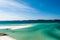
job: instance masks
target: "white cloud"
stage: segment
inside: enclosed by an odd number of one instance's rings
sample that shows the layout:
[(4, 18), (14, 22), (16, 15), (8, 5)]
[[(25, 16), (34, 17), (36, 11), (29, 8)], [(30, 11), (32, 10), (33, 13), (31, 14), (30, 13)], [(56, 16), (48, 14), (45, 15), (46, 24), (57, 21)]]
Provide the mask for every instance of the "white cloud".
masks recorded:
[[(29, 17), (29, 15), (30, 17), (32, 13), (38, 13), (35, 9), (27, 5), (20, 3), (19, 3), (14, 0), (0, 0), (0, 20), (14, 20), (12, 19), (16, 20), (14, 19), (19, 20), (23, 20)], [(1, 13), (1, 11), (2, 11), (2, 12)]]
[(11, 7), (17, 8), (25, 9), (24, 8), (32, 9), (26, 5), (19, 3), (15, 1), (6, 0), (2, 0), (1, 2), (0, 0), (1, 5), (0, 3), (1, 6), (0, 7), (6, 7), (4, 6), (11, 8), (9, 7), (13, 8)]
[(14, 15), (14, 14), (10, 12), (11, 13), (8, 12), (0, 11), (0, 20), (15, 20), (23, 18), (18, 16), (19, 15)]

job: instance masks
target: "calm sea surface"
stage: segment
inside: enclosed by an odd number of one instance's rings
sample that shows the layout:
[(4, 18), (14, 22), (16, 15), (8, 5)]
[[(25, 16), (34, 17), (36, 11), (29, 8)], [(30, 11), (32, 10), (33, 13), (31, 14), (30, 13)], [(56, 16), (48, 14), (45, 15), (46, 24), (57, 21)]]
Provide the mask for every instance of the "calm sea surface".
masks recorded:
[[(31, 24), (32, 26), (31, 27), (21, 28), (16, 29), (12, 30), (7, 28), (5, 29), (0, 29), (0, 33), (5, 33), (14, 38), (17, 40), (60, 40), (60, 23), (33, 23)], [(17, 26), (25, 25), (30, 25), (28, 24), (0, 24), (0, 28), (2, 25), (2, 27), (6, 27), (7, 25), (7, 27), (14, 26), (12, 27), (16, 26), (19, 27)], [(22, 26), (22, 27), (23, 27), (24, 26)]]

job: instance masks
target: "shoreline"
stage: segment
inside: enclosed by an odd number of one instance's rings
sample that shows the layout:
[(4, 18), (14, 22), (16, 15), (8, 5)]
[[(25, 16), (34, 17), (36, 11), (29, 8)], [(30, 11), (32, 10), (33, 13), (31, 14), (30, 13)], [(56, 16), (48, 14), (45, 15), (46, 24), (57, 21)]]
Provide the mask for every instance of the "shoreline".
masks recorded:
[(0, 26), (0, 29), (7, 29), (14, 30), (19, 29), (28, 28), (33, 26), (35, 25), (29, 24), (24, 24), (26, 25), (14, 26)]

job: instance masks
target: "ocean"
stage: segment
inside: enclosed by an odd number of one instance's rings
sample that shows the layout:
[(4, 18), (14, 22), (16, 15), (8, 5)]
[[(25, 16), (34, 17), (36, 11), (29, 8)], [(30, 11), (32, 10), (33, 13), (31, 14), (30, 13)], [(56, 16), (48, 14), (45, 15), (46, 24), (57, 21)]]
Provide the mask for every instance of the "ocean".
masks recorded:
[(60, 40), (60, 23), (33, 23), (29, 24), (30, 23), (26, 24), (0, 24), (0, 33), (1, 33), (9, 34), (7, 35), (17, 40)]

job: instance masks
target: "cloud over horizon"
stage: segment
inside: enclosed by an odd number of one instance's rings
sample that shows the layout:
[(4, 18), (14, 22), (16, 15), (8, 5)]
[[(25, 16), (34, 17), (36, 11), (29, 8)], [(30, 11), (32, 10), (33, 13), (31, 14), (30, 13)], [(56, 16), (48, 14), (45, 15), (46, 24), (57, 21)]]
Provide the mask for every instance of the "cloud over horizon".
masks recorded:
[[(0, 20), (29, 20), (30, 19), (30, 20), (33, 20), (33, 19), (60, 19), (59, 17), (60, 17), (60, 15), (59, 12), (58, 12), (59, 10), (56, 8), (57, 11), (54, 11), (55, 8), (53, 9), (54, 5), (49, 5), (50, 3), (47, 2), (45, 1), (44, 3), (43, 2), (40, 3), (40, 2), (38, 3), (38, 1), (36, 0), (36, 1), (33, 0), (33, 1), (29, 1), (27, 0), (27, 2), (24, 1), (24, 0), (19, 0), (18, 2), (17, 0), (0, 0)], [(48, 3), (48, 4), (45, 4), (45, 3)], [(31, 3), (29, 4), (29, 3)], [(40, 1), (41, 1), (41, 0)], [(50, 2), (50, 1), (49, 1)], [(34, 3), (33, 3), (34, 2)], [(34, 7), (33, 6), (34, 6)], [(51, 7), (50, 7), (51, 6)], [(53, 6), (53, 7), (52, 7)], [(53, 9), (53, 10), (52, 9)]]
[[(38, 11), (31, 7), (25, 4), (16, 2), (15, 0), (0, 0), (0, 20), (22, 20), (26, 19), (26, 20), (30, 18), (30, 19), (33, 19), (29, 17), (31, 16), (31, 14), (36, 13), (38, 13)], [(32, 16), (33, 16), (34, 15), (32, 15)]]

